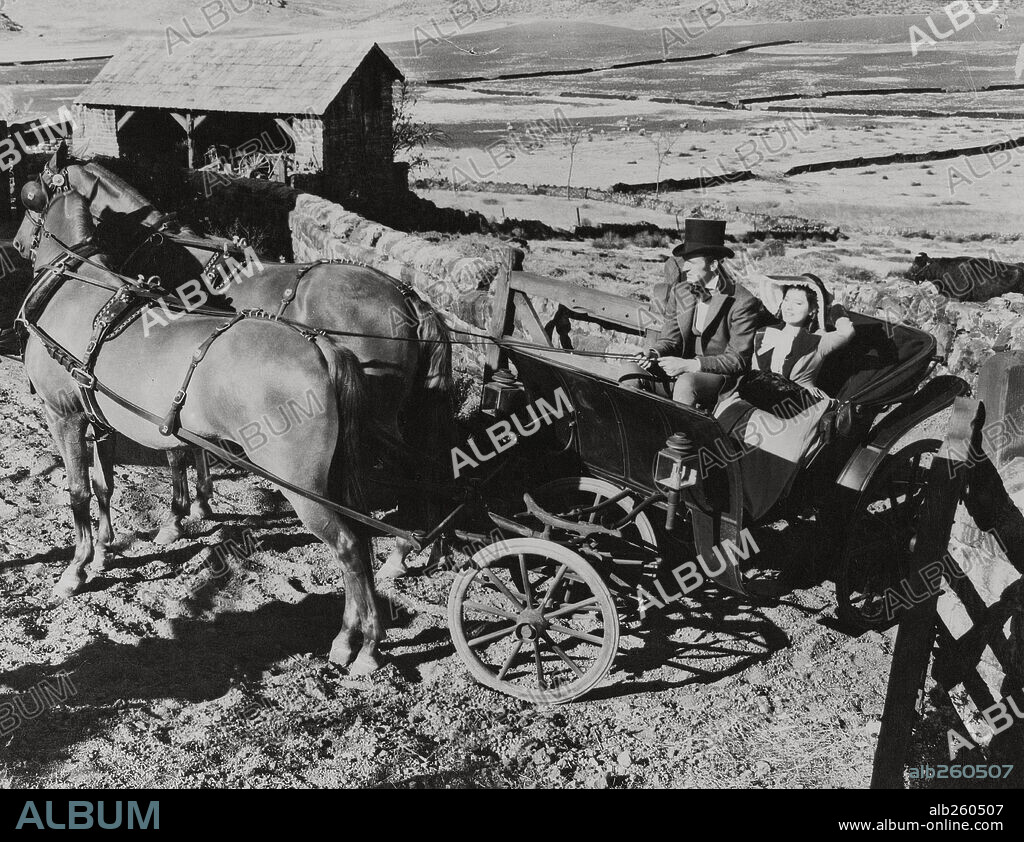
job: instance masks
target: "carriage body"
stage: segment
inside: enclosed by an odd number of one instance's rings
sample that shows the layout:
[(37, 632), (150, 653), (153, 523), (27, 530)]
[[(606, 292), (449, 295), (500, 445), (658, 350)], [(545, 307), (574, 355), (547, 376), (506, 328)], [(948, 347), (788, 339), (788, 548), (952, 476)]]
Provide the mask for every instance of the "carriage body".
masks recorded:
[[(625, 334), (643, 335), (648, 344), (658, 339), (653, 317), (640, 302), (575, 287), (568, 296), (566, 287), (525, 272), (509, 272), (494, 323), (501, 328), (496, 338), (514, 340), (514, 347), (495, 350), (484, 378), (511, 362), (531, 399), (552, 398), (559, 387), (568, 395), (573, 407), (572, 417), (556, 420), (553, 444), (574, 456), (578, 469), (643, 495), (657, 494), (653, 474), (655, 456), (673, 433), (682, 433), (694, 443), (699, 454), (697, 485), (686, 494), (685, 504), (697, 523), (708, 516), (717, 523), (694, 537), (698, 552), (711, 550), (707, 540), (735, 539), (744, 525), (741, 466), (729, 434), (712, 414), (645, 392), (621, 387), (616, 366), (594, 358), (562, 353), (572, 345), (559, 321), (580, 319)], [(935, 337), (914, 327), (852, 313), (856, 333), (852, 343), (826, 360), (820, 376), (820, 387), (840, 403), (831, 422), (835, 433), (801, 471), (782, 506), (811, 499), (818, 502), (822, 515), (838, 528), (894, 445), (918, 424), (950, 406), (956, 397), (968, 394), (970, 388), (960, 377), (933, 377), (922, 389), (936, 355)], [(566, 297), (549, 324), (540, 326), (530, 295)], [(721, 583), (742, 592), (739, 581), (727, 575)], [(526, 338), (516, 334), (516, 324), (522, 324)], [(553, 342), (556, 329), (560, 334), (560, 348)]]
[[(529, 403), (568, 404), (569, 411), (550, 419), (550, 427), (523, 449), (551, 480), (546, 488), (598, 491), (591, 504), (578, 496), (556, 509), (532, 508), (536, 529), (517, 534), (569, 546), (595, 566), (602, 578), (620, 580), (613, 568), (600, 569), (600, 554), (584, 550), (593, 537), (576, 533), (565, 519), (631, 530), (631, 543), (648, 545), (651, 565), (659, 559), (673, 566), (691, 556), (720, 561), (706, 571), (716, 584), (737, 593), (748, 594), (742, 554), (720, 549), (745, 546), (744, 530), (751, 524), (744, 509), (743, 483), (757, 480), (744, 475), (735, 440), (713, 414), (646, 392), (625, 388), (618, 383), (618, 368), (595, 357), (572, 355), (570, 321), (579, 320), (653, 341), (657, 334), (653, 319), (642, 303), (590, 290), (574, 288), (524, 272), (511, 271), (499, 283), (494, 319), (496, 340), (505, 341), (490, 354), (484, 381), (505, 368), (513, 370)], [(852, 313), (857, 330), (852, 344), (828, 359), (820, 377), (822, 388), (838, 401), (830, 439), (802, 466), (788, 492), (773, 511), (800, 508), (808, 499), (816, 504), (818, 526), (827, 531), (830, 555), (852, 569), (865, 561), (854, 545), (858, 511), (870, 520), (878, 498), (895, 500), (893, 487), (908, 482), (902, 452), (892, 454), (893, 447), (923, 421), (945, 409), (970, 390), (962, 379), (950, 376), (929, 377), (936, 351), (934, 337), (918, 329)], [(681, 490), (677, 503), (655, 481), (655, 459), (673, 434), (683, 434), (698, 452), (696, 483)], [(938, 440), (927, 439), (910, 447), (917, 491), (906, 491), (881, 517), (898, 514), (902, 520), (897, 540), (908, 557), (913, 551), (915, 527), (927, 474), (919, 470), (922, 454), (938, 451)], [(453, 600), (448, 607), (457, 646), (478, 679), (502, 691), (522, 695), (484, 669), (456, 632), (466, 619)], [(594, 686), (578, 674), (576, 682), (552, 690), (537, 686), (528, 698), (562, 702)], [(530, 296), (559, 301), (555, 317), (543, 324)], [(863, 571), (849, 569), (834, 576), (839, 587), (865, 586)], [(879, 562), (892, 566), (874, 586), (881, 591), (888, 577), (902, 572), (889, 547)], [(876, 628), (871, 616), (840, 602), (840, 615)], [(525, 567), (508, 582), (511, 590), (530, 583)], [(509, 556), (484, 552), (474, 561), (486, 564)], [(668, 526), (682, 541), (664, 540)], [(516, 597), (528, 595), (531, 588), (520, 587)], [(537, 654), (538, 683), (544, 683)], [(615, 610), (629, 607), (619, 600)], [(632, 585), (641, 580), (624, 576)]]

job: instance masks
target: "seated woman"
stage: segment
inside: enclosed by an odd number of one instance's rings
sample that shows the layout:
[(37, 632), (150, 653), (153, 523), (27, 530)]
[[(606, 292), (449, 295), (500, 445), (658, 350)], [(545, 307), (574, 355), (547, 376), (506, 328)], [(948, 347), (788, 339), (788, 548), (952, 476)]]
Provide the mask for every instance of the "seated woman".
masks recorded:
[[(727, 417), (737, 421), (734, 436), (742, 443), (744, 454), (741, 459), (747, 512), (755, 519), (767, 512), (786, 492), (799, 469), (821, 444), (819, 426), (823, 416), (836, 402), (816, 386), (816, 379), (825, 357), (850, 342), (855, 329), (842, 306), (832, 304), (832, 297), (818, 277), (808, 274), (795, 278), (775, 279), (763, 277), (759, 294), (765, 306), (781, 320), (780, 326), (764, 328), (755, 335), (751, 373), (744, 378), (737, 393), (717, 407), (715, 413), (723, 421)], [(771, 372), (778, 376), (761, 376), (758, 372)]]

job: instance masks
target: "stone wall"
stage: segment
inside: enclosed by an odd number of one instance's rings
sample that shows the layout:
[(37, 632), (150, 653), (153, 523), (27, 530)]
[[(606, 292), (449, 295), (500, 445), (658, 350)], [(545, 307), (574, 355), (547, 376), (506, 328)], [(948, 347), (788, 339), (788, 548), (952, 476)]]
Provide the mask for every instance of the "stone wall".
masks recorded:
[(836, 283), (832, 285), (837, 301), (850, 309), (864, 314), (912, 324), (934, 335), (937, 342), (937, 353), (944, 357), (944, 370), (963, 378), (974, 387), (982, 364), (997, 350), (1024, 349), (1024, 294), (1008, 293), (981, 303), (952, 301), (939, 294), (932, 283), (917, 284), (906, 280), (893, 279), (883, 283)]
[[(366, 263), (410, 284), (429, 302), (449, 315), (451, 323), (466, 330), (490, 330), (490, 298), (488, 290), (508, 259), (506, 250), (472, 248), (457, 242), (435, 243), (368, 220), (318, 196), (300, 192), (288, 217), (295, 261), (309, 261), (326, 258), (340, 258)], [(456, 365), (479, 371), (483, 349), (457, 345), (455, 356)]]
[[(490, 330), (490, 286), (509, 260), (507, 249), (483, 249), (458, 240), (435, 242), (373, 222), (326, 199), (279, 184), (227, 178), (207, 186), (211, 204), (224, 215), (240, 207), (259, 209), (273, 224), (288, 228), (295, 261), (306, 261), (324, 258), (341, 258), (365, 262), (413, 285), (426, 299), (455, 318), (478, 329)], [(983, 303), (958, 302), (943, 298), (931, 283), (916, 284), (902, 279), (890, 279), (882, 283), (836, 282), (832, 287), (838, 302), (863, 314), (912, 323), (934, 335), (945, 362), (940, 370), (960, 376), (974, 386), (982, 363), (997, 349), (1024, 349), (1024, 295), (1012, 292)], [(582, 347), (592, 350), (626, 350), (642, 343), (639, 338), (613, 336), (592, 325), (578, 324), (575, 330)], [(539, 313), (545, 320), (554, 314), (555, 302), (537, 301)], [(638, 297), (649, 295), (653, 290), (638, 289)], [(201, 174), (196, 173), (193, 180), (202, 184)]]
[[(229, 226), (242, 211), (248, 219), (258, 215), (272, 231), (288, 232), (291, 253), (283, 256), (300, 263), (323, 259), (346, 259), (370, 265), (411, 284), (424, 298), (447, 314), (451, 323), (468, 330), (490, 330), (490, 298), (488, 290), (508, 259), (508, 249), (473, 247), (462, 241), (433, 242), (369, 220), (324, 198), (279, 183), (194, 172), (190, 175), (193, 191), (201, 197), (201, 212), (222, 227)], [(456, 362), (475, 370), (482, 356), (478, 348), (467, 354), (463, 348)]]

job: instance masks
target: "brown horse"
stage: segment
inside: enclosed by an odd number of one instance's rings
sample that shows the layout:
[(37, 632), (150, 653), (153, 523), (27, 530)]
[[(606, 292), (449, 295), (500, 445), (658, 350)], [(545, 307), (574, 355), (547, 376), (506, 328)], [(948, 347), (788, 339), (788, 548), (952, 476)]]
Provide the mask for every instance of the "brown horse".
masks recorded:
[[(363, 367), (378, 425), (394, 438), (407, 442), (410, 452), (420, 454), (423, 480), (445, 480), (444, 459), (435, 456), (447, 453), (454, 439), (453, 393), (450, 336), (441, 318), (414, 291), (371, 266), (341, 263), (305, 265), (269, 263), (255, 271), (236, 273), (236, 281), (223, 286), (224, 272), (198, 290), (198, 297), (217, 290), (220, 301), (237, 310), (257, 308), (277, 314), (287, 293), (295, 294), (283, 314), (310, 327), (349, 335), (334, 335), (335, 342), (354, 352)], [(63, 143), (47, 166), (43, 178), (55, 179), (87, 199), (94, 220), (116, 224), (135, 245), (126, 274), (158, 274), (166, 288), (195, 282), (194, 291), (213, 252), (228, 241), (208, 239), (188, 248), (160, 238), (147, 239), (169, 219), (127, 182), (95, 162), (80, 162), (69, 157)], [(168, 542), (181, 536), (180, 518), (189, 513), (188, 489), (182, 454), (172, 455), (172, 517), (159, 536)], [(191, 514), (206, 515), (211, 488), (203, 459), (198, 459), (197, 499)], [(383, 575), (400, 574), (410, 546), (400, 539), (382, 570)], [(424, 511), (409, 514), (430, 519), (438, 507), (429, 504)]]
[[(253, 464), (298, 487), (354, 507), (361, 504), (360, 474), (366, 393), (361, 368), (352, 353), (309, 339), (290, 326), (267, 319), (242, 318), (208, 345), (205, 358), (195, 367), (180, 414), (180, 428), (213, 440), (236, 441)], [(115, 277), (97, 265), (110, 266), (109, 257), (100, 253), (77, 260), (77, 280), (63, 268), (53, 290), (35, 306), (42, 285), (54, 279), (53, 262), (70, 251), (78, 255), (95, 250), (95, 228), (86, 201), (74, 191), (49, 196), (38, 182), (29, 182), (22, 194), (29, 209), (14, 242), (21, 254), (32, 256), (37, 275), (23, 312), (44, 333), (30, 332), (24, 362), (30, 382), (43, 401), (46, 420), (65, 463), (76, 534), (75, 557), (56, 583), (54, 597), (65, 598), (79, 592), (87, 579), (85, 569), (94, 557), (86, 436), (91, 419), (86, 410), (89, 394), (69, 372), (77, 367), (47, 345), (46, 333), (66, 351), (83, 360), (93, 335), (94, 319), (111, 299)], [(102, 346), (93, 371), (97, 380), (120, 397), (158, 416), (168, 411), (197, 350), (228, 321), (222, 317), (187, 314), (146, 334), (141, 318), (129, 322), (125, 330)], [(283, 487), (284, 493), (304, 525), (334, 551), (344, 576), (346, 598), (342, 628), (332, 645), (329, 659), (342, 665), (352, 661), (352, 672), (366, 675), (378, 665), (377, 647), (383, 631), (371, 578), (368, 535), (328, 507)], [(97, 390), (93, 394), (105, 426), (145, 446), (163, 451), (180, 446), (180, 441)], [(113, 472), (108, 445), (97, 446), (95, 488), (100, 510), (97, 559), (102, 563), (114, 538), (110, 515)], [(253, 419), (273, 418), (290, 404), (320, 409), (254, 447), (238, 434)]]

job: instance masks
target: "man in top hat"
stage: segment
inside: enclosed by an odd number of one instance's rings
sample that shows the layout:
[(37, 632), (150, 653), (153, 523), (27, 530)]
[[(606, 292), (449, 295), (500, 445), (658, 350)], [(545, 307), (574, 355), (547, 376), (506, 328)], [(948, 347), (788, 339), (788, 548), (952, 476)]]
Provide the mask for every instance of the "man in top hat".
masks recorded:
[(749, 370), (755, 333), (765, 316), (764, 308), (758, 299), (735, 281), (721, 261), (734, 257), (734, 252), (725, 245), (725, 222), (720, 220), (686, 219), (684, 229), (684, 242), (672, 250), (680, 278), (668, 292), (661, 340), (652, 348), (636, 357), (634, 368), (622, 378), (623, 385), (638, 388), (644, 381), (636, 378), (642, 371), (662, 378), (654, 390), (687, 405), (713, 408), (719, 398), (734, 388), (740, 376)]

